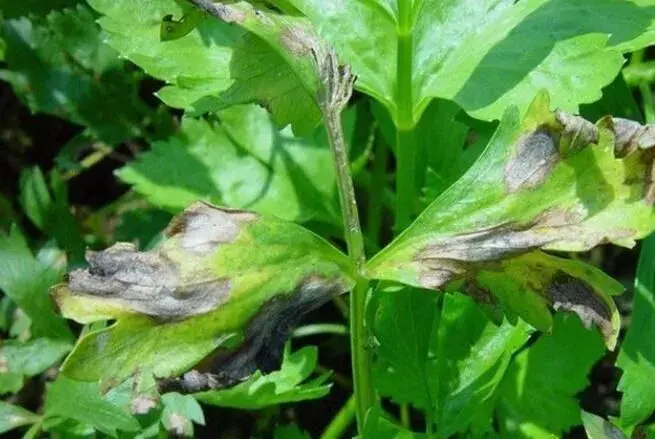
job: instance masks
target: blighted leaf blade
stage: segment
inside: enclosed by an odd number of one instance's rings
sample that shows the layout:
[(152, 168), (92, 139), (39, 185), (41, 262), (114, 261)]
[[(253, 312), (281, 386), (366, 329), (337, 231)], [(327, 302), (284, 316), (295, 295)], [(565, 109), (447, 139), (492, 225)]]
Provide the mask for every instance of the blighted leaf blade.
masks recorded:
[[(603, 285), (590, 288), (561, 276), (559, 284), (551, 269), (548, 282), (526, 285), (515, 275), (506, 276), (509, 266), (503, 262), (516, 260), (526, 278), (541, 278), (537, 266), (523, 265), (521, 257), (540, 249), (584, 251), (607, 242), (629, 246), (655, 228), (655, 212), (649, 199), (652, 183), (651, 129), (604, 117), (595, 126), (580, 117), (560, 111), (550, 112), (548, 95), (540, 93), (521, 122), (515, 109), (509, 109), (484, 153), (467, 173), (430, 205), (404, 233), (368, 263), (367, 268), (370, 276), (438, 290), (453, 289), (468, 282), (478, 274), (494, 279), (496, 294), (507, 296), (498, 286), (505, 282), (505, 291), (512, 290), (515, 298), (504, 297), (505, 301), (513, 302), (512, 311), (525, 317), (539, 328), (546, 329), (550, 324), (548, 307), (578, 312), (586, 323), (599, 326), (611, 348), (615, 344), (618, 319), (614, 305), (603, 298), (616, 292), (616, 286), (603, 281)], [(589, 272), (577, 267), (569, 277), (587, 279)], [(476, 289), (475, 285), (464, 291), (475, 295), (488, 288)], [(572, 269), (570, 263), (562, 261), (556, 263), (565, 271)]]
[(348, 259), (322, 239), (297, 225), (239, 210), (218, 208), (205, 203), (196, 203), (172, 220), (166, 232), (167, 238), (149, 252), (138, 252), (132, 244), (118, 243), (103, 252), (88, 253), (89, 269), (72, 271), (68, 284), (53, 288), (54, 296), (65, 315), (84, 323), (108, 319), (117, 320), (112, 326), (84, 334), (62, 367), (64, 375), (83, 381), (103, 380), (107, 384), (122, 382), (137, 370), (147, 370), (162, 379), (178, 376), (206, 357), (216, 378), (204, 382), (205, 387), (228, 387), (245, 379), (257, 370), (269, 372), (280, 367), (282, 345), (302, 315), (352, 287), (353, 277)]

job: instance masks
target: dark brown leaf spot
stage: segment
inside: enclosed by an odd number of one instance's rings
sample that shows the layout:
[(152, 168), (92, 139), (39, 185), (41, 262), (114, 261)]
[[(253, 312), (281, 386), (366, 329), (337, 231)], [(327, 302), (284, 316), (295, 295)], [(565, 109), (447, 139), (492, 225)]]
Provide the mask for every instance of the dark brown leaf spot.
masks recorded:
[(612, 319), (611, 310), (603, 300), (597, 295), (592, 287), (586, 283), (567, 274), (560, 272), (553, 279), (548, 291), (552, 305), (555, 310), (564, 310), (576, 313), (581, 319), (586, 328), (590, 328), (592, 324), (598, 326), (606, 340), (612, 339), (615, 335), (612, 325)]

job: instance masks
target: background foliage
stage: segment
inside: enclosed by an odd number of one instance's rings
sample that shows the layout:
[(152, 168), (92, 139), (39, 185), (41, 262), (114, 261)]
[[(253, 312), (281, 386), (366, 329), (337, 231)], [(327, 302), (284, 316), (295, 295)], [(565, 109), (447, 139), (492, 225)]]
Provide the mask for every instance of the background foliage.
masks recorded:
[[(197, 198), (297, 222), (343, 248), (335, 171), (314, 95), (317, 89), (307, 56), (287, 57), (278, 38), (288, 29), (328, 42), (357, 75), (356, 92), (343, 119), (369, 255), (382, 248), (431, 202), (471, 168), (496, 129), (506, 107), (514, 104), (523, 114), (539, 89), (549, 90), (553, 105), (595, 120), (607, 114), (647, 122), (655, 121), (651, 84), (655, 77), (650, 45), (655, 43), (655, 3), (649, 0), (534, 0), (479, 2), (425, 0), (408, 12), (407, 2), (290, 0), (252, 3), (264, 13), (258, 16), (244, 1), (233, 7), (247, 19), (241, 27), (198, 15), (184, 1), (89, 0), (0, 0), (0, 176), (0, 395), (0, 432), (27, 437), (163, 437), (170, 435), (231, 438), (272, 437), (278, 439), (351, 437), (354, 433), (346, 297), (309, 314), (286, 348), (281, 370), (265, 375), (258, 373), (231, 389), (187, 395), (172, 392), (157, 396), (151, 375), (136, 376), (112, 389), (66, 377), (57, 370), (79, 334), (102, 328), (103, 322), (82, 327), (66, 321), (54, 310), (48, 291), (68, 270), (84, 265), (84, 248), (102, 249), (117, 241), (132, 241), (144, 250), (158, 243), (169, 219)], [(633, 251), (607, 246), (570, 256), (605, 270), (627, 288), (616, 300), (623, 319), (618, 349), (608, 352), (599, 333), (585, 329), (577, 317), (557, 314), (551, 333), (538, 331), (522, 321), (496, 323), (469, 297), (380, 282), (370, 300), (366, 322), (376, 336), (368, 343), (375, 354), (373, 378), (382, 400), (367, 416), (364, 438), (481, 437), (610, 437), (655, 435), (655, 297), (655, 240), (652, 235)], [(189, 19), (191, 33), (162, 32), (162, 18)]]

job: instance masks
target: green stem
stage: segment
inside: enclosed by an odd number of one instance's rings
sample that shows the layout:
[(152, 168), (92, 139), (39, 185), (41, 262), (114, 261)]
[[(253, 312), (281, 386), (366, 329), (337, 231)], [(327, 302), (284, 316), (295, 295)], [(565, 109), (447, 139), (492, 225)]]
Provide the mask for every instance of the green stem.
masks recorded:
[(293, 338), (298, 338), (316, 335), (330, 334), (335, 335), (348, 335), (348, 328), (342, 324), (337, 324), (323, 323), (321, 324), (312, 324), (300, 327), (296, 329), (293, 333)]
[(371, 353), (367, 346), (368, 334), (365, 324), (365, 309), (368, 290), (368, 281), (363, 280), (358, 282), (351, 294), (351, 309), (350, 313), (351, 317), (351, 326), (350, 333), (353, 376), (353, 382), (357, 406), (357, 417), (358, 433), (363, 434), (366, 415), (368, 411), (376, 402), (376, 396), (372, 379), (372, 360)]
[(401, 404), (399, 408), (400, 410), (400, 418), (401, 424), (405, 429), (410, 430), (411, 428), (410, 409), (408, 404)]
[(354, 78), (347, 68), (338, 67), (334, 53), (323, 57), (316, 55), (320, 74), (325, 88), (324, 95), (320, 100), (320, 104), (336, 169), (340, 203), (343, 217), (345, 238), (349, 255), (356, 271), (356, 284), (350, 296), (350, 336), (352, 355), (353, 381), (358, 431), (362, 435), (366, 413), (375, 404), (376, 396), (372, 381), (372, 361), (371, 354), (367, 347), (368, 336), (365, 324), (365, 308), (369, 281), (362, 276), (365, 263), (364, 241), (360, 225), (350, 166), (342, 129), (340, 113), (350, 97)]
[(345, 432), (352, 422), (355, 415), (356, 401), (354, 393), (347, 401), (320, 437), (322, 439), (338, 439), (342, 438)]
[[(655, 105), (652, 92), (649, 81), (644, 78), (641, 79), (637, 84), (643, 103), (644, 116), (647, 123), (651, 123), (655, 122)], [(625, 69), (632, 68), (638, 68), (644, 65), (645, 50), (640, 50), (634, 52), (631, 57), (629, 66)]]
[(655, 105), (651, 88), (649, 83), (643, 82), (639, 84), (640, 95), (641, 94), (643, 102), (645, 120), (647, 123), (651, 123), (655, 122)]
[(397, 235), (410, 224), (412, 218), (414, 202), (417, 194), (416, 185), (416, 167), (417, 151), (414, 132), (415, 124), (413, 112), (412, 73), (413, 42), (412, 27), (412, 0), (400, 0), (398, 4), (399, 12), (399, 18), (397, 34), (397, 94), (396, 98), (397, 108), (396, 153), (397, 157), (396, 188), (397, 193), (395, 231)]

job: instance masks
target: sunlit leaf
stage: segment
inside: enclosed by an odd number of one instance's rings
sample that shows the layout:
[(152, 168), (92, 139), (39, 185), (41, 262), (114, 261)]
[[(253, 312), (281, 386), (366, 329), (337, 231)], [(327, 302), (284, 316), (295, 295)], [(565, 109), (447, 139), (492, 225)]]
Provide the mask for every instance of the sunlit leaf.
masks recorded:
[[(344, 61), (351, 65), (358, 78), (357, 87), (384, 104), (397, 123), (414, 126), (431, 99), (436, 97), (453, 100), (474, 117), (488, 120), (500, 118), (508, 105), (517, 105), (521, 111), (526, 109), (536, 91), (546, 88), (553, 97), (554, 105), (568, 111), (576, 111), (579, 104), (597, 101), (602, 87), (610, 83), (619, 72), (623, 63), (622, 54), (653, 43), (655, 35), (652, 31), (655, 9), (652, 1), (642, 0), (639, 5), (634, 2), (609, 0), (502, 0), (486, 2), (428, 0), (411, 2), (407, 19), (402, 18), (396, 2), (341, 0), (291, 0), (292, 4), (308, 16), (321, 35), (334, 45)], [(409, 118), (399, 119), (400, 101), (409, 100), (412, 106)], [(401, 37), (411, 38), (410, 55), (399, 56)], [(411, 97), (399, 92), (399, 81), (411, 81)]]
[(295, 133), (310, 134), (320, 120), (318, 105), (319, 79), (315, 58), (325, 51), (305, 18), (279, 15), (263, 10), (256, 10), (246, 2), (215, 5), (220, 18), (207, 15), (194, 24), (195, 28), (176, 39), (161, 41), (160, 34), (161, 22), (165, 17), (168, 23), (190, 13), (191, 4), (169, 0), (137, 2), (129, 0), (90, 0), (90, 4), (103, 15), (99, 22), (109, 36), (109, 45), (153, 76), (163, 80), (168, 84), (158, 92), (159, 97), (169, 105), (196, 113), (220, 110), (236, 104), (257, 103), (269, 109), (276, 124), (281, 127), (291, 123)]
[(215, 123), (187, 118), (183, 120), (181, 132), (168, 140), (154, 143), (152, 151), (142, 154), (137, 161), (121, 169), (118, 174), (121, 179), (129, 183), (152, 203), (177, 212), (198, 198), (218, 202), (231, 207), (245, 208), (264, 214), (271, 214), (287, 220), (304, 221), (315, 219), (340, 225), (335, 173), (331, 153), (323, 130), (318, 130), (309, 138), (295, 138), (289, 129), (277, 132), (270, 118), (263, 109), (252, 106), (239, 106), (219, 113), (220, 121)]
[[(167, 230), (167, 238), (148, 252), (138, 252), (132, 244), (119, 243), (102, 252), (88, 252), (90, 269), (71, 271), (69, 283), (57, 287), (52, 291), (64, 315), (83, 323), (112, 319), (118, 320), (108, 328), (86, 332), (63, 365), (63, 373), (72, 378), (87, 381), (121, 382), (137, 370), (152, 372), (158, 378), (178, 376), (217, 349), (214, 365), (215, 374), (198, 387), (218, 388), (235, 384), (259, 370), (269, 373), (279, 366), (283, 343), (303, 314), (319, 306), (351, 286), (353, 276), (348, 259), (324, 240), (297, 225), (245, 211), (223, 209), (197, 202), (172, 221)], [(197, 384), (190, 379), (179, 384), (183, 387)]]
[(595, 126), (579, 117), (558, 111), (551, 114), (546, 96), (540, 93), (521, 123), (515, 108), (508, 110), (500, 126), (484, 152), (472, 168), (427, 208), (413, 224), (390, 245), (369, 261), (367, 268), (371, 277), (392, 280), (426, 288), (465, 291), (484, 304), (492, 317), (504, 308), (519, 315), (538, 328), (546, 331), (551, 323), (546, 309), (550, 306), (577, 312), (587, 324), (593, 323), (600, 327), (610, 348), (614, 347), (618, 333), (618, 314), (610, 296), (622, 292), (622, 287), (599, 271), (578, 262), (548, 256), (534, 250), (584, 251), (606, 242), (631, 247), (655, 227), (650, 169), (652, 157), (648, 148), (655, 144), (649, 133), (650, 128), (622, 119), (603, 118)]

